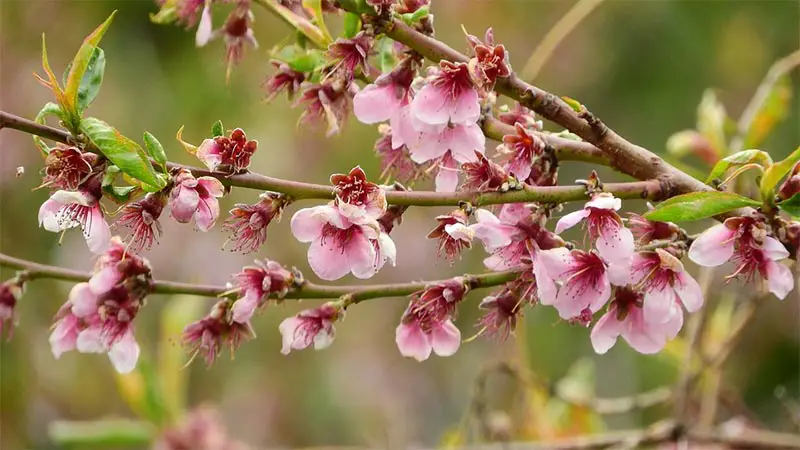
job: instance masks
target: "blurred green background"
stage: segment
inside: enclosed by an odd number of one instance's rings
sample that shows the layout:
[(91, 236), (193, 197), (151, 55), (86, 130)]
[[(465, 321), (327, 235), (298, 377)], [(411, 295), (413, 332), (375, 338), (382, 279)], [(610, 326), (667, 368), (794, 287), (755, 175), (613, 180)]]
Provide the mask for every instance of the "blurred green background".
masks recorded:
[[(480, 339), (465, 345), (454, 357), (418, 363), (400, 356), (394, 343), (394, 330), (407, 301), (403, 299), (379, 299), (353, 307), (339, 328), (335, 344), (324, 352), (304, 351), (282, 357), (277, 323), (313, 301), (271, 308), (253, 321), (259, 339), (243, 345), (231, 362), (225, 355), (209, 370), (199, 360), (178, 374), (185, 377), (187, 406), (211, 403), (219, 409), (231, 435), (256, 447), (296, 447), (330, 445), (366, 445), (380, 447), (431, 446), (469, 436), (458, 428), (475, 429), (474, 420), (464, 420), (479, 372), (500, 361), (522, 361), (538, 379), (557, 382), (580, 357), (596, 364), (590, 383), (601, 396), (627, 395), (675, 381), (681, 358), (678, 343), (658, 356), (638, 356), (621, 341), (605, 357), (594, 356), (586, 329), (560, 322), (551, 307), (529, 310), (521, 337), (501, 344)], [(102, 44), (108, 60), (103, 89), (87, 114), (107, 120), (126, 135), (138, 140), (146, 129), (161, 139), (173, 161), (196, 164), (172, 138), (182, 124), (185, 139), (199, 144), (218, 118), (229, 128), (240, 127), (261, 144), (250, 169), (277, 177), (322, 183), (331, 175), (359, 164), (374, 178), (380, 173), (372, 149), (377, 130), (351, 119), (341, 135), (325, 140), (324, 130), (295, 126), (301, 109), (290, 109), (284, 97), (266, 105), (260, 85), (270, 70), (267, 51), (289, 33), (287, 26), (256, 8), (255, 34), (262, 48), (249, 52), (226, 86), (222, 42), (197, 50), (192, 31), (152, 24), (147, 16), (158, 9), (151, 0), (93, 1), (10, 0), (0, 3), (0, 101), (3, 110), (32, 118), (51, 95), (31, 75), (40, 69), (41, 34), (46, 32), (51, 64), (59, 74), (87, 34), (115, 9), (120, 11)], [(733, 118), (737, 118), (772, 62), (798, 48), (800, 9), (797, 1), (637, 1), (607, 0), (561, 44), (535, 83), (552, 92), (578, 99), (624, 137), (660, 153), (669, 135), (695, 125), (697, 105), (705, 88), (714, 87)], [(31, 284), (19, 307), (20, 322), (12, 340), (0, 343), (0, 448), (4, 449), (57, 449), (46, 435), (51, 421), (135, 417), (119, 392), (107, 357), (69, 353), (54, 361), (47, 340), (51, 319), (68, 294), (71, 284), (43, 280)], [(724, 381), (760, 422), (774, 429), (790, 429), (790, 421), (772, 391), (782, 385), (797, 399), (800, 386), (798, 296), (793, 293), (786, 301), (768, 300), (730, 360)], [(0, 245), (4, 254), (88, 271), (93, 263), (79, 232), (69, 232), (59, 247), (58, 236), (37, 227), (36, 213), (48, 192), (36, 189), (41, 161), (29, 136), (6, 129), (0, 133)], [(288, 229), (288, 217), (305, 203), (291, 206), (283, 222), (271, 226), (267, 243), (257, 255), (242, 255), (220, 250), (227, 236), (217, 227), (206, 235), (164, 217), (162, 244), (147, 253), (157, 278), (220, 284), (255, 257), (268, 257), (299, 268), (314, 281), (305, 258), (306, 245), (294, 241)], [(434, 0), (436, 37), (464, 51), (463, 25), (476, 36), (492, 25), (497, 40), (505, 44), (516, 67), (521, 68), (545, 32), (571, 7), (573, 1), (495, 0)], [(424, 239), (435, 215), (448, 210), (410, 209), (392, 236), (398, 244), (398, 267), (385, 269), (372, 281), (381, 282), (439, 278), (481, 269), (482, 249), (478, 246), (453, 265), (436, 258), (435, 243)], [(176, 365), (181, 325), (205, 313), (213, 299), (186, 299), (172, 316), (163, 312), (172, 299), (155, 295), (136, 320), (145, 365), (167, 354)], [(500, 412), (483, 421), (502, 430), (504, 413), (510, 418), (512, 439), (548, 436), (536, 422), (564, 413), (540, 405), (503, 377), (489, 379), (486, 410)], [(797, 99), (793, 99), (790, 116), (762, 147), (777, 159), (799, 145)], [(671, 410), (665, 408), (608, 417), (606, 427), (638, 427)], [(472, 293), (461, 309), (458, 324), (466, 338), (474, 333), (482, 291)], [(711, 292), (726, 302), (751, 290), (717, 280)], [(236, 202), (256, 202), (258, 192), (236, 190), (222, 200), (223, 212)], [(567, 163), (561, 169), (562, 184), (587, 175), (590, 166)], [(567, 417), (571, 424), (558, 433), (586, 432), (599, 426)], [(27, 169), (23, 178), (14, 177), (17, 166)], [(604, 180), (625, 179), (603, 171)], [(716, 333), (724, 337), (726, 329), (723, 319)], [(161, 327), (164, 316), (178, 325)], [(630, 209), (640, 212), (645, 205), (630, 203)], [(180, 389), (165, 389), (180, 398)], [(3, 280), (14, 274), (3, 269)]]

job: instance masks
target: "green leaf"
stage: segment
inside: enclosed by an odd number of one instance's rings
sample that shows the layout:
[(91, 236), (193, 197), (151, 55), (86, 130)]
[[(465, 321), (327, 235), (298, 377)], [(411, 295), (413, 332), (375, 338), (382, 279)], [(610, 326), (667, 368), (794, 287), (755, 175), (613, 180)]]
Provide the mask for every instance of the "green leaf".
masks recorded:
[(116, 186), (110, 184), (102, 186), (103, 192), (109, 197), (116, 203), (120, 204), (127, 203), (131, 198), (133, 194), (137, 191), (138, 187), (134, 186)]
[(304, 53), (296, 56), (291, 60), (287, 61), (287, 62), (291, 69), (299, 72), (308, 73), (314, 72), (321, 67), (326, 65), (327, 61), (323, 52), (313, 49), (311, 49)]
[(94, 446), (98, 448), (114, 448), (124, 446), (136, 446), (141, 447), (149, 445), (156, 435), (156, 430), (151, 424), (144, 421), (119, 419), (88, 421), (82, 422), (57, 420), (48, 425), (48, 435), (53, 442), (60, 446), (67, 447), (79, 446), (82, 448), (86, 446)]
[(80, 129), (101, 152), (112, 162), (119, 167), (121, 171), (151, 187), (158, 189), (165, 187), (167, 182), (157, 176), (144, 150), (135, 142), (124, 136), (118, 131), (102, 120), (91, 118), (82, 119)]
[(359, 15), (352, 13), (345, 13), (343, 24), (343, 33), (346, 38), (352, 38), (360, 31), (361, 27), (361, 20)]
[[(106, 62), (104, 52), (100, 47), (95, 47), (86, 70), (84, 74), (78, 89), (77, 100), (78, 111), (82, 112), (90, 105), (99, 92), (102, 84)], [(71, 62), (65, 73), (65, 79), (71, 67)]]
[(75, 135), (79, 124), (71, 122), (71, 118), (77, 115), (70, 109), (72, 106), (66, 96), (49, 64), (47, 52), (45, 35), (43, 33), (42, 38), (42, 66), (48, 78), (47, 80), (37, 77), (41, 83), (49, 88), (53, 93), (60, 108), (62, 121), (66, 122), (63, 124)]
[[(81, 107), (80, 95), (81, 87), (83, 86), (85, 106), (89, 104), (99, 90), (105, 66), (105, 59), (101, 49), (97, 55), (98, 44), (110, 25), (116, 13), (115, 10), (107, 19), (86, 38), (73, 59), (68, 71), (65, 87), (65, 94), (68, 100), (73, 106), (71, 110), (79, 115), (85, 107)], [(89, 70), (94, 57), (94, 73), (90, 73), (86, 81), (85, 76)]]
[(800, 217), (800, 193), (797, 193), (790, 198), (781, 202), (777, 203), (778, 207), (795, 218)]
[(762, 203), (734, 193), (712, 191), (696, 192), (673, 197), (657, 205), (655, 209), (644, 214), (644, 217), (654, 221), (673, 222), (691, 221), (703, 219), (734, 210), (746, 206), (758, 207)]
[(429, 6), (425, 5), (412, 13), (406, 13), (401, 15), (401, 19), (407, 24), (411, 26), (418, 22), (429, 15)]
[(165, 170), (166, 170), (167, 157), (164, 149), (162, 145), (155, 136), (148, 132), (144, 132), (143, 140), (148, 154)]
[(711, 144), (718, 155), (722, 155), (727, 153), (727, 148), (725, 130), (725, 124), (728, 119), (724, 106), (719, 101), (713, 89), (707, 89), (704, 93), (697, 111), (697, 129)]
[(212, 137), (217, 137), (224, 136), (225, 132), (223, 124), (220, 119), (212, 125), (211, 133)]
[(339, 0), (339, 4), (342, 9), (346, 11), (351, 13), (362, 14), (375, 15), (376, 13), (375, 9), (374, 9), (366, 3), (366, 0)]
[[(47, 116), (55, 116), (64, 121), (64, 116), (63, 112), (58, 104), (50, 102), (48, 101), (35, 117), (34, 121), (39, 124), (45, 124)], [(45, 154), (49, 154), (50, 148), (41, 137), (33, 135), (34, 144)]]
[(712, 170), (707, 179), (706, 184), (711, 183), (713, 179), (720, 178), (730, 168), (747, 164), (756, 163), (767, 169), (772, 165), (772, 159), (769, 154), (760, 150), (752, 149), (738, 152), (719, 161)]
[(766, 201), (770, 201), (774, 195), (774, 190), (783, 177), (787, 175), (798, 161), (800, 161), (800, 146), (796, 150), (783, 160), (774, 164), (766, 170), (762, 178), (760, 186), (760, 190), (762, 197)]
[(759, 107), (752, 120), (749, 128), (746, 132), (744, 142), (744, 147), (752, 147), (760, 145), (777, 124), (786, 118), (793, 93), (792, 85), (789, 76), (784, 75), (778, 79)]
[(302, 5), (313, 12), (315, 24), (324, 38), (326, 45), (334, 41), (326, 25), (322, 8), (322, 0), (302, 0)]
[(397, 59), (394, 53), (393, 44), (393, 40), (387, 37), (383, 37), (380, 41), (378, 45), (379, 62), (381, 71), (387, 73), (394, 69), (397, 63)]
[(170, 24), (174, 22), (178, 19), (178, 9), (175, 0), (166, 0), (162, 5), (159, 11), (155, 14), (151, 13), (149, 15), (151, 22), (156, 24), (163, 25)]

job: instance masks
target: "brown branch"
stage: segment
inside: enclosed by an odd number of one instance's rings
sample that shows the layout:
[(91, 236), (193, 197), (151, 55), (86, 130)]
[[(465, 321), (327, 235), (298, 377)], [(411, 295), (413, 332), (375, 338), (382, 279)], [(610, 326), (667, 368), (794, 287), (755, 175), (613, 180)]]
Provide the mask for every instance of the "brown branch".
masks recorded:
[[(583, 185), (563, 186), (533, 186), (525, 185), (522, 189), (505, 192), (485, 192), (463, 191), (448, 193), (421, 191), (387, 191), (386, 196), (388, 203), (398, 205), (431, 206), (456, 206), (462, 202), (471, 202), (474, 206), (523, 202), (560, 203), (587, 199), (586, 190)], [(334, 195), (333, 186), (323, 185), (281, 179), (255, 173), (231, 174), (223, 172), (214, 172), (198, 168), (169, 163), (168, 168), (187, 168), (196, 176), (212, 176), (219, 179), (224, 185), (284, 193), (295, 199), (332, 199)], [(68, 132), (46, 125), (39, 124), (0, 110), (0, 127), (8, 127), (64, 143), (75, 142)], [(662, 197), (661, 183), (652, 180), (626, 183), (608, 183), (604, 185), (606, 191), (624, 199), (629, 198), (658, 199)], [(551, 142), (563, 148), (570, 148), (569, 143), (578, 143), (577, 150), (572, 154), (579, 155), (584, 150), (591, 150), (581, 143), (558, 137)], [(584, 159), (588, 161), (597, 161), (596, 152)]]
[[(334, 299), (347, 296), (351, 303), (357, 303), (365, 300), (383, 297), (402, 297), (424, 289), (427, 285), (441, 283), (448, 280), (436, 280), (402, 283), (363, 285), (323, 285), (307, 282), (289, 292), (284, 298), (289, 299)], [(37, 263), (13, 257), (0, 253), (0, 266), (24, 271), (24, 279), (30, 280), (39, 279), (53, 279), (78, 282), (88, 281), (92, 273)], [(205, 285), (159, 280), (154, 280), (152, 293), (159, 294), (187, 294), (210, 297), (229, 295), (231, 289), (226, 286)], [(519, 275), (519, 271), (505, 271), (475, 275), (463, 275), (472, 289), (497, 286), (513, 280)]]

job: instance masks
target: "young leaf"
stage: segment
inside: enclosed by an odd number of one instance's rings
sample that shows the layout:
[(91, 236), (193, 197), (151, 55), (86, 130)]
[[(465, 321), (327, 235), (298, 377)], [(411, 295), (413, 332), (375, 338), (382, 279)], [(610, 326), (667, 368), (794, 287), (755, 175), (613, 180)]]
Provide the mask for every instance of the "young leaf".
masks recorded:
[(383, 73), (387, 73), (394, 69), (397, 63), (397, 59), (394, 53), (393, 44), (393, 40), (387, 37), (383, 37), (380, 41), (378, 45), (379, 60), (380, 68)]
[(111, 184), (101, 186), (105, 195), (113, 201), (118, 204), (122, 204), (127, 203), (138, 188), (135, 186), (115, 186)]
[(797, 162), (800, 161), (800, 147), (799, 147), (785, 159), (774, 164), (767, 169), (764, 174), (761, 181), (760, 190), (763, 199), (768, 200), (772, 198), (774, 189), (785, 175), (789, 173)]
[(644, 217), (654, 221), (675, 222), (699, 220), (748, 206), (756, 207), (762, 205), (758, 201), (733, 193), (712, 191), (696, 192), (673, 197), (657, 205), (655, 209), (644, 214)]
[(157, 176), (144, 150), (135, 142), (124, 136), (118, 131), (103, 121), (95, 118), (86, 118), (81, 121), (80, 129), (101, 152), (123, 172), (151, 187), (159, 189), (166, 186), (166, 182)]
[(154, 160), (166, 170), (166, 165), (167, 159), (165, 151), (163, 147), (159, 141), (150, 132), (145, 132), (143, 138), (147, 152)]
[(345, 38), (352, 38), (360, 31), (361, 27), (361, 23), (360, 16), (356, 14), (350, 13), (345, 13), (344, 20), (344, 24), (343, 31)]
[(766, 96), (755, 114), (745, 135), (744, 146), (749, 147), (760, 145), (777, 124), (786, 118), (791, 100), (793, 92), (791, 81), (789, 77), (784, 75), (780, 77)]
[[(64, 115), (59, 105), (55, 103), (47, 102), (37, 115), (34, 120), (36, 123), (45, 124), (47, 116), (55, 116), (64, 121)], [(50, 147), (45, 144), (44, 140), (38, 136), (33, 135), (34, 144), (46, 155), (50, 152)]]
[(731, 167), (754, 163), (758, 164), (766, 168), (772, 166), (772, 160), (769, 154), (763, 151), (753, 149), (738, 152), (719, 161), (712, 170), (707, 179), (705, 184), (710, 184), (714, 179), (719, 178)]
[(790, 198), (776, 204), (782, 210), (794, 217), (800, 217), (800, 193), (797, 193)]
[(318, 50), (312, 49), (304, 53), (296, 55), (295, 57), (287, 62), (291, 69), (297, 71), (297, 72), (310, 73), (315, 71), (327, 63), (324, 53)]
[(224, 127), (220, 119), (212, 125), (212, 131), (211, 129), (212, 137), (216, 137), (223, 136), (224, 134)]
[(725, 108), (717, 98), (715, 92), (708, 88), (704, 93), (697, 111), (697, 129), (703, 136), (707, 138), (718, 155), (722, 155), (727, 153), (727, 148), (725, 132), (725, 124), (727, 120), (727, 114)]
[(59, 84), (57, 79), (49, 64), (49, 60), (47, 54), (45, 34), (42, 34), (42, 66), (49, 80), (45, 80), (36, 75), (41, 84), (51, 89), (61, 110), (61, 117), (68, 129), (75, 134), (79, 125), (77, 122), (74, 123), (70, 120), (77, 115), (70, 109), (72, 105), (70, 104), (64, 91)]
[[(78, 111), (82, 112), (90, 105), (99, 92), (103, 79), (106, 62), (104, 52), (100, 47), (95, 47), (86, 70), (79, 86), (77, 96), (77, 101)], [(71, 68), (71, 62), (65, 73), (65, 80)]]
[(313, 11), (315, 24), (319, 29), (324, 38), (326, 43), (329, 44), (334, 41), (326, 25), (322, 9), (322, 0), (302, 0), (302, 5), (307, 8)]
[[(81, 107), (81, 103), (79, 99), (81, 87), (83, 85), (86, 98), (86, 107), (96, 95), (102, 81), (102, 73), (105, 67), (105, 60), (101, 50), (99, 55), (95, 56), (98, 44), (110, 25), (117, 11), (114, 11), (107, 19), (86, 38), (76, 54), (70, 66), (65, 84), (65, 94), (69, 102), (74, 105), (73, 110), (79, 114), (85, 107)], [(95, 57), (95, 73), (89, 75), (89, 80), (86, 81), (89, 85), (84, 84), (84, 76), (90, 67), (93, 57)], [(99, 68), (99, 74), (96, 72)], [(98, 58), (102, 58), (101, 62)]]

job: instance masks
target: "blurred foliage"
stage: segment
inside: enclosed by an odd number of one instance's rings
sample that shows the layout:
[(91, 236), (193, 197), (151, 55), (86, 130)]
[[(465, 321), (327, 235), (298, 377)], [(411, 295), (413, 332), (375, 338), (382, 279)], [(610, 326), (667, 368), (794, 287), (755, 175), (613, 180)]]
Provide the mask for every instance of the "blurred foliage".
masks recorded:
[[(277, 323), (299, 307), (293, 303), (271, 308), (254, 321), (259, 338), (241, 348), (234, 361), (219, 361), (209, 370), (199, 363), (183, 368), (186, 358), (179, 341), (181, 327), (207, 310), (210, 299), (155, 296), (136, 320), (143, 356), (136, 373), (116, 379), (106, 357), (71, 353), (54, 362), (46, 338), (51, 320), (70, 289), (66, 283), (36, 281), (20, 303), (20, 324), (12, 341), (0, 343), (0, 447), (12, 449), (58, 449), (51, 437), (68, 445), (83, 434), (109, 449), (109, 428), (132, 440), (150, 438), (151, 426), (132, 420), (139, 416), (161, 426), (178, 422), (188, 409), (205, 402), (215, 402), (232, 435), (255, 446), (361, 445), (403, 447), (416, 444), (452, 446), (477, 438), (508, 439), (552, 438), (611, 428), (639, 426), (658, 417), (662, 407), (601, 418), (591, 410), (562, 401), (555, 394), (562, 390), (584, 398), (625, 396), (674, 382), (683, 361), (684, 340), (676, 340), (659, 356), (642, 356), (620, 343), (603, 358), (593, 355), (586, 329), (561, 323), (549, 307), (530, 310), (516, 339), (502, 344), (477, 340), (463, 347), (456, 356), (419, 363), (401, 358), (394, 345), (394, 328), (406, 303), (401, 299), (378, 300), (353, 307), (330, 350), (280, 356)], [(325, 140), (323, 131), (294, 125), (301, 112), (282, 99), (266, 104), (259, 86), (271, 69), (266, 51), (290, 34), (286, 25), (259, 9), (254, 27), (262, 49), (249, 51), (226, 85), (223, 43), (217, 41), (198, 51), (191, 31), (153, 24), (148, 17), (157, 10), (153, 1), (31, 1), (5, 2), (0, 9), (0, 97), (6, 110), (32, 118), (52, 96), (30, 74), (40, 70), (40, 35), (46, 31), (51, 66), (64, 69), (86, 34), (116, 9), (120, 11), (103, 41), (105, 61), (103, 88), (87, 111), (132, 137), (147, 131), (158, 137), (172, 161), (194, 163), (171, 137), (183, 125), (187, 141), (200, 142), (216, 119), (243, 129), (262, 144), (251, 168), (269, 175), (320, 182), (359, 163), (374, 178), (380, 169), (371, 151), (377, 131), (352, 119), (340, 136)], [(669, 156), (704, 179), (717, 159), (729, 153), (726, 143), (736, 128), (735, 122), (773, 62), (797, 49), (797, 2), (678, 2), (659, 0), (644, 2), (605, 2), (562, 42), (536, 82), (550, 91), (577, 99), (625, 137), (652, 150), (675, 149)], [(730, 359), (723, 381), (763, 423), (778, 430), (791, 425), (772, 392), (781, 385), (792, 399), (800, 395), (796, 296), (783, 303), (768, 298)], [(42, 160), (26, 134), (0, 132), (0, 245), (5, 254), (87, 270), (93, 264), (79, 233), (68, 233), (59, 248), (58, 237), (36, 227), (36, 209), (47, 197), (36, 174)], [(433, 0), (438, 38), (457, 48), (465, 47), (461, 26), (473, 31), (492, 26), (516, 64), (522, 65), (545, 33), (569, 8), (572, 2)], [(254, 257), (219, 251), (226, 237), (218, 228), (205, 235), (166, 220), (161, 244), (147, 254), (158, 278), (220, 284)], [(394, 235), (401, 248), (397, 267), (377, 275), (375, 282), (432, 278), (481, 269), (482, 252), (475, 249), (452, 267), (436, 258), (434, 245), (424, 239), (436, 211), (411, 209)], [(796, 71), (775, 86), (746, 136), (744, 148), (756, 144), (778, 162), (800, 143), (796, 112), (800, 105), (789, 87), (798, 85)], [(272, 225), (266, 247), (258, 253), (308, 272), (304, 246), (290, 239), (286, 223)], [(724, 306), (711, 317), (711, 346), (720, 344), (732, 324)], [(467, 336), (474, 322), (481, 293), (473, 293), (464, 305), (458, 323)], [(709, 288), (723, 305), (748, 292), (717, 280)], [(522, 366), (518, 376), (486, 377), (485, 370), (509, 360)], [(563, 182), (587, 176), (588, 165), (567, 163), (560, 171)], [(257, 193), (236, 189), (222, 204), (256, 200)], [(698, 137), (709, 142), (710, 153), (680, 151)], [(476, 386), (483, 377), (482, 408), (476, 412)], [(88, 420), (102, 420), (103, 427), (84, 428)], [(14, 175), (17, 166), (29, 168), (21, 179)], [(694, 129), (680, 138), (667, 139), (678, 131)], [(723, 419), (742, 412), (722, 410)], [(604, 180), (617, 178), (603, 169)]]

